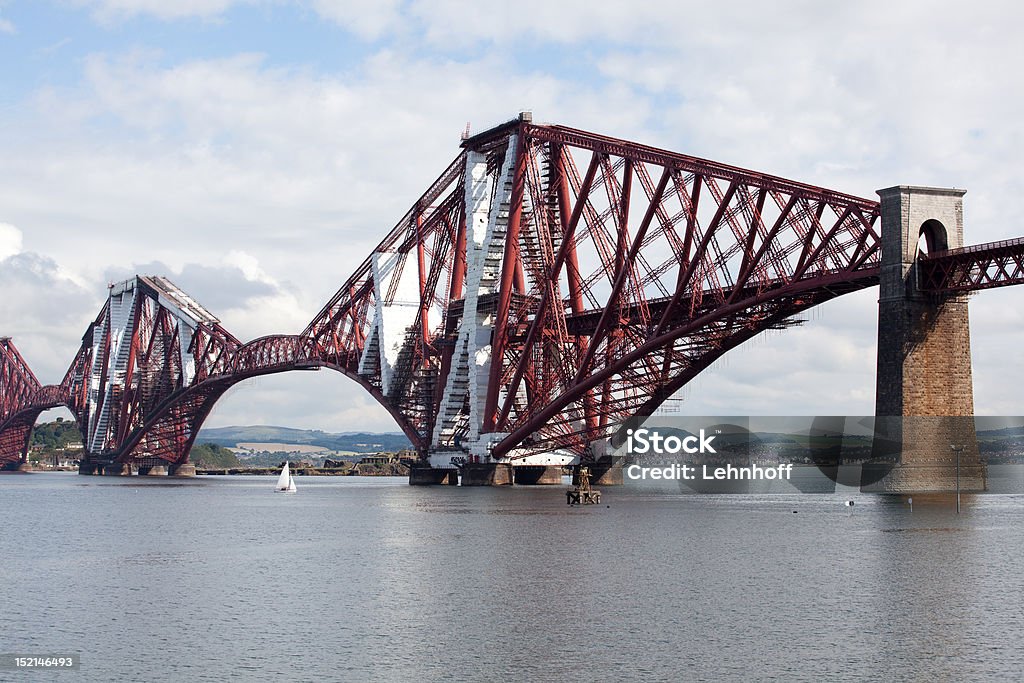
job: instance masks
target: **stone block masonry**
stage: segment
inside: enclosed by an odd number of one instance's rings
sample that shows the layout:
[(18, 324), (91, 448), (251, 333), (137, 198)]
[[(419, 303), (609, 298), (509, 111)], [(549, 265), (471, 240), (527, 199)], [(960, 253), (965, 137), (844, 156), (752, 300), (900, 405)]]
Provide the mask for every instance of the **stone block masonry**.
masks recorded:
[(901, 186), (878, 190), (881, 199), (881, 227), (882, 261), (879, 302), (876, 416), (897, 418), (884, 424), (883, 438), (876, 440), (875, 455), (881, 458), (896, 444), (900, 463), (878, 480), (866, 483), (865, 490), (902, 492), (954, 490), (955, 486), (955, 454), (950, 445), (961, 446), (961, 490), (984, 490), (986, 476), (979, 456), (973, 418), (974, 408), (967, 295), (937, 295), (919, 291), (917, 267), (919, 244), (923, 235), (929, 252), (963, 247), (962, 190)]

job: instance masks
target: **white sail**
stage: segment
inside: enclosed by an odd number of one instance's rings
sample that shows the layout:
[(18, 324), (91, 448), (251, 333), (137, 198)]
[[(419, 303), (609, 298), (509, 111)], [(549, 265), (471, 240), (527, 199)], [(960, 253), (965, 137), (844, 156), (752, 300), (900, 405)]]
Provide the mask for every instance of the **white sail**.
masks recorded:
[(286, 461), (276, 484), (275, 489), (277, 491), (287, 491), (291, 490), (294, 491), (294, 485), (291, 481), (291, 477), (289, 469), (289, 463)]
[(289, 477), (287, 492), (296, 492), (297, 488), (295, 484), (294, 478), (291, 474)]

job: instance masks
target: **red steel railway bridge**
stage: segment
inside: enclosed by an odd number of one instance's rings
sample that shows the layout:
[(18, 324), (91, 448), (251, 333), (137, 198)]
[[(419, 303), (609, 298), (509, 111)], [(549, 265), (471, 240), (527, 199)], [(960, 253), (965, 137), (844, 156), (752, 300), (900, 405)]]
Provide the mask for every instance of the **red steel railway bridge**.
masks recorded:
[[(81, 473), (189, 473), (189, 448), (217, 400), (234, 384), (255, 376), (295, 370), (330, 368), (356, 381), (389, 411), (421, 456), (413, 483), (449, 483), (460, 469), (465, 483), (507, 483), (515, 466), (533, 472), (583, 462), (599, 465), (622, 426), (642, 419), (722, 355), (763, 331), (797, 324), (800, 313), (840, 295), (880, 285), (877, 415), (969, 417), (973, 412), (967, 307), (969, 292), (1024, 282), (1024, 239), (964, 246), (961, 190), (899, 186), (879, 191), (878, 201), (558, 125), (539, 125), (527, 114), (462, 141), (460, 152), (301, 332), (241, 342), (214, 315), (164, 277), (140, 276), (113, 286), (60, 384), (42, 385), (9, 339), (0, 339), (0, 463), (9, 470), (25, 464), (33, 425), (42, 411), (62, 405), (70, 409), (79, 425), (85, 450)], [(881, 483), (893, 490), (928, 487), (901, 474)], [(903, 459), (907, 467), (936, 465), (923, 455)]]

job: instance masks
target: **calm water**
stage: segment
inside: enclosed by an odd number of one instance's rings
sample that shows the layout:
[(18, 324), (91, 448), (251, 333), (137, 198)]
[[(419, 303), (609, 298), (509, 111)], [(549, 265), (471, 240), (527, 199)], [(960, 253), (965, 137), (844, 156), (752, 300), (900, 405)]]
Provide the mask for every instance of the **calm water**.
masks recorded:
[(913, 512), (902, 499), (857, 494), (852, 509), (837, 495), (690, 495), (631, 487), (604, 488), (606, 507), (567, 508), (561, 487), (498, 489), (412, 488), (402, 479), (298, 477), (298, 495), (273, 494), (271, 477), (209, 477), (186, 481), (98, 478), (56, 473), (0, 477), (0, 652), (80, 652), (81, 670), (55, 673), (0, 672), (0, 680), (327, 680), (380, 681), (739, 680), (1019, 680), (1024, 664), (1024, 494), (965, 498), (964, 514), (916, 498)]

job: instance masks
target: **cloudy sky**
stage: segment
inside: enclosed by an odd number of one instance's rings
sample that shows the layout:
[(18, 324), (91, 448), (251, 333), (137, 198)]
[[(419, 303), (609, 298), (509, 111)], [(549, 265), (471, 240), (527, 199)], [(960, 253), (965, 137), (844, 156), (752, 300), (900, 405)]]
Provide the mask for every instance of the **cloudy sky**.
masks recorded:
[[(0, 334), (11, 336), (43, 382), (58, 382), (103, 301), (106, 283), (136, 272), (166, 274), (213, 311), (240, 338), (300, 330), (457, 151), (462, 129), (481, 130), (529, 109), (539, 122), (556, 122), (760, 170), (872, 198), (877, 188), (905, 184), (964, 187), (967, 240), (978, 243), (1023, 234), (1024, 48), (1018, 36), (1024, 13), (1020, 3), (864, 2), (699, 3), (520, 0), (516, 3), (380, 0), (0, 0)], [(818, 308), (804, 327), (759, 338), (727, 357), (684, 392), (688, 414), (868, 414), (873, 413), (876, 289)], [(275, 424), (335, 431), (396, 429), (391, 419), (354, 384), (333, 372), (256, 379), (235, 388), (218, 406), (209, 424)], [(977, 413), (1024, 414), (1017, 388), (1024, 383), (1024, 291), (1012, 288), (976, 295), (971, 309)]]

